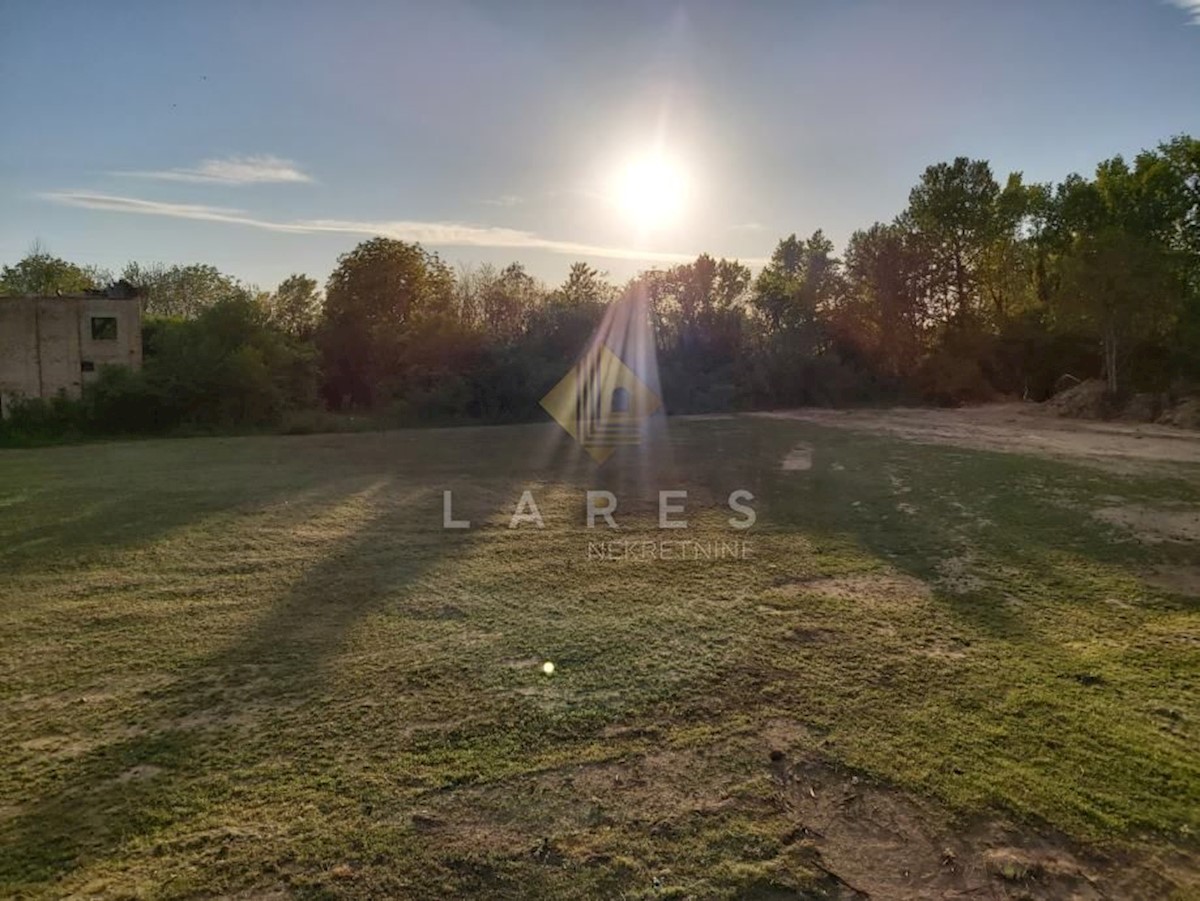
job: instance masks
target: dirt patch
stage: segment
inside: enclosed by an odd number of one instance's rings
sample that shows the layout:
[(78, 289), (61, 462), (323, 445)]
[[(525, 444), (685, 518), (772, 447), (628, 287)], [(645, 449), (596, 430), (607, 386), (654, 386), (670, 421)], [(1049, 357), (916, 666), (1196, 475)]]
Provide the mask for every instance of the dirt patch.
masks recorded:
[(781, 463), (781, 470), (786, 471), (806, 471), (811, 469), (813, 464), (813, 450), (810, 445), (802, 443), (793, 448), (785, 457)]
[(540, 658), (534, 657), (528, 657), (526, 658), (512, 658), (502, 661), (501, 665), (507, 668), (518, 669), (538, 669), (542, 667), (544, 661)]
[(1173, 593), (1195, 597), (1200, 597), (1200, 566), (1171, 565), (1163, 565), (1154, 568), (1143, 576), (1144, 581), (1151, 585)]
[(20, 749), (42, 756), (67, 759), (77, 757), (90, 751), (99, 745), (100, 741), (87, 741), (63, 735), (45, 736), (24, 741), (19, 744)]
[(1100, 508), (1093, 513), (1101, 521), (1127, 529), (1135, 534), (1140, 541), (1147, 543), (1192, 543), (1200, 541), (1200, 510), (1193, 509), (1169, 510), (1132, 505), (1118, 507), (1114, 506)]
[(930, 587), (917, 578), (893, 571), (854, 574), (790, 583), (783, 587), (793, 594), (816, 594), (840, 599), (887, 604), (904, 604), (928, 599), (931, 594)]
[(940, 899), (954, 897), (1049, 899), (1164, 899), (1199, 876), (1192, 863), (1152, 861), (1129, 854), (1106, 856), (1081, 851), (1062, 835), (1018, 827), (1001, 819), (979, 817), (962, 824), (944, 810), (858, 776), (839, 772), (819, 760), (810, 758), (782, 769), (779, 776), (788, 805), (799, 825), (795, 838), (816, 849), (824, 865), (844, 883), (869, 898)]
[[(703, 897), (715, 892), (702, 874), (711, 873), (711, 849), (700, 860), (665, 856), (662, 851), (712, 828), (729, 838), (721, 823), (753, 823), (755, 866), (766, 872), (808, 872), (831, 892), (819, 896), (846, 899), (902, 899), (994, 898), (1161, 901), (1200, 879), (1196, 863), (1175, 850), (1148, 852), (1132, 847), (1101, 853), (1084, 849), (1062, 834), (1017, 825), (993, 814), (963, 820), (948, 810), (834, 765), (813, 750), (821, 740), (800, 722), (771, 719), (754, 728), (698, 744), (672, 747), (668, 735), (652, 734), (666, 746), (648, 751), (617, 747), (630, 737), (645, 739), (641, 729), (611, 733), (612, 758), (530, 772), (496, 784), (471, 786), (428, 796), (410, 826), (453, 854), (530, 858), (558, 867), (610, 867), (621, 860), (622, 882), (640, 898), (639, 887), (676, 886), (680, 896)], [(777, 888), (769, 897), (814, 897), (800, 889)], [(755, 882), (747, 882), (737, 897), (760, 897)], [(537, 803), (513, 803), (514, 798), (537, 799)]]
[(941, 559), (937, 565), (938, 575), (937, 584), (956, 594), (968, 594), (978, 591), (984, 587), (984, 582), (971, 571), (973, 560), (969, 554)]
[(138, 764), (126, 770), (117, 776), (117, 781), (122, 783), (152, 779), (163, 772), (162, 768), (158, 766), (150, 764)]
[[(896, 437), (918, 443), (954, 445), (974, 449), (1037, 455), (1083, 462), (1116, 472), (1165, 474), (1200, 480), (1200, 433), (1167, 426), (1081, 420), (1059, 418), (1036, 404), (1015, 403), (948, 409), (900, 408), (885, 410), (850, 410), (802, 409), (745, 415), (794, 420)], [(1199, 468), (1189, 471), (1178, 464), (1188, 464)]]

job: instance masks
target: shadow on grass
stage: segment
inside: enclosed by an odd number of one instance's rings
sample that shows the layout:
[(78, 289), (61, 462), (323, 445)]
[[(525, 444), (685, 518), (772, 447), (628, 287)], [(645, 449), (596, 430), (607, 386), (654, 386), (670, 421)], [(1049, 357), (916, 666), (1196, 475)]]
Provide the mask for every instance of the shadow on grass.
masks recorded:
[[(933, 586), (935, 597), (968, 624), (996, 638), (1013, 640), (1031, 637), (1031, 625), (1015, 605), (1004, 602), (1031, 589), (1052, 594), (1045, 601), (1056, 605), (1094, 602), (1103, 599), (1113, 567), (1145, 564), (1157, 552), (1137, 542), (1116, 543), (1108, 527), (1091, 520), (1079, 501), (1125, 487), (1121, 477), (1056, 462), (1006, 454), (911, 444), (883, 438), (805, 426), (792, 432), (815, 446), (813, 470), (802, 473), (778, 473), (767, 490), (774, 514), (785, 524), (848, 540), (876, 558)], [(1079, 562), (1074, 572), (1063, 567), (1066, 559)]]
[[(129, 489), (98, 498), (71, 520), (67, 481), (39, 500), (41, 522), (29, 535), (29, 561), (43, 565), (58, 550), (80, 553), (103, 549), (119, 562), (121, 547), (140, 545), (199, 521), (261, 508), (288, 497), (294, 508), (277, 523), (286, 531), (306, 504), (334, 506), (377, 476), (385, 481), (367, 505), (371, 515), (347, 536), (329, 542), (297, 582), (286, 589), (241, 638), (198, 662), (186, 664), (165, 687), (155, 689), (134, 713), (137, 733), (117, 738), (58, 765), (52, 790), (24, 801), (3, 828), (0, 879), (12, 886), (46, 883), (113, 854), (118, 847), (204, 815), (237, 789), (238, 775), (287, 751), (287, 742), (249, 740), (234, 753), (222, 745), (235, 730), (188, 727), (217, 708), (227, 721), (281, 704), (319, 699), (331, 665), (356, 625), (394, 601), (448, 557), (464, 554), (485, 535), (490, 517), (506, 520), (525, 486), (552, 483), (583, 493), (583, 488), (609, 486), (622, 493), (623, 511), (642, 495), (656, 503), (656, 490), (688, 486), (722, 506), (730, 489), (760, 485), (759, 453), (745, 454), (744, 438), (757, 439), (757, 430), (734, 423), (679, 466), (663, 464), (656, 449), (628, 448), (625, 461), (600, 469), (556, 428), (456, 429), (452, 446), (401, 433), (297, 440), (307, 455), (298, 461), (250, 461), (251, 439), (215, 445), (195, 488), (173, 493), (164, 474), (181, 461), (155, 461), (156, 471), (136, 473)], [(441, 490), (454, 489), (456, 514), (473, 519), (476, 529), (450, 532), (441, 530)], [(113, 543), (112, 525), (128, 520), (131, 530)], [(411, 472), (420, 473), (428, 487), (409, 488)], [(236, 553), (236, 527), (221, 539)], [(737, 474), (751, 460), (752, 486)], [(102, 471), (110, 476), (121, 468), (111, 463)], [(692, 440), (681, 427), (684, 445)], [(193, 550), (183, 541), (178, 552)]]
[[(182, 453), (184, 442), (173, 442), (161, 458), (153, 456), (153, 447), (139, 445), (102, 448), (58, 448), (0, 458), (0, 563), (7, 571), (44, 568), (48, 562), (110, 560), (120, 551), (153, 541), (215, 515), (259, 509), (329, 485), (329, 471), (276, 460), (252, 461), (226, 450), (201, 465)], [(32, 454), (58, 454), (56, 459), (35, 458)]]
[(201, 714), (213, 705), (213, 687), (242, 707), (281, 694), (307, 696), (322, 682), (324, 664), (335, 655), (357, 622), (406, 589), (445, 557), (462, 553), (471, 542), (473, 532), (445, 533), (434, 522), (414, 529), (413, 506), (430, 507), (431, 489), (400, 490), (389, 481), (373, 497), (374, 514), (353, 533), (333, 544), (240, 641), (190, 667), (156, 695), (160, 699), (137, 713), (141, 723), (151, 723), (149, 732), (103, 745), (64, 765), (52, 793), (22, 802), (19, 815), (6, 824), (0, 871), (6, 883), (20, 885), (60, 878), (90, 860), (105, 857), (121, 844), (201, 813), (212, 799), (187, 783), (201, 776), (220, 734), (180, 727), (180, 720)]

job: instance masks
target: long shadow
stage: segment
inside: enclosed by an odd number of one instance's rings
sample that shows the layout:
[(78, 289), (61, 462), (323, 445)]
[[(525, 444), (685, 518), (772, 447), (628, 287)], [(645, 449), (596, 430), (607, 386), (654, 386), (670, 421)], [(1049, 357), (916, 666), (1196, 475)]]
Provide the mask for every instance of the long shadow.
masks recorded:
[[(474, 491), (485, 510), (513, 502), (524, 477), (578, 478), (582, 464), (577, 449), (563, 444), (532, 472), (530, 449), (544, 443), (545, 429), (455, 429), (452, 442), (438, 443), (419, 433), (353, 436), (355, 457), (348, 464), (340, 458), (347, 437), (318, 438), (341, 466), (335, 483), (345, 495), (360, 487), (369, 474), (406, 473), (414, 468), (426, 477), (425, 487), (404, 488), (389, 480), (371, 501), (376, 513), (352, 533), (322, 549), (321, 556), (238, 641), (187, 667), (137, 711), (138, 722), (154, 724), (150, 730), (94, 748), (59, 768), (53, 790), (19, 804), (19, 814), (0, 829), (0, 880), (14, 884), (37, 883), (65, 876), (88, 861), (108, 856), (121, 844), (202, 814), (207, 804), (188, 795), (187, 787), (221, 749), (219, 742), (229, 731), (188, 728), (184, 723), (221, 705), (235, 721), (239, 711), (288, 699), (312, 697), (328, 674), (325, 668), (356, 624), (408, 589), (445, 558), (468, 554), (487, 529), (442, 530), (442, 489), (461, 486)], [(327, 500), (332, 496), (331, 473), (312, 463), (311, 456), (304, 461), (313, 490)], [(507, 457), (489, 453), (500, 439), (510, 446)], [(272, 752), (250, 748), (249, 763)], [(147, 767), (156, 768), (151, 778), (136, 778)]]
[[(203, 730), (179, 728), (178, 723), (211, 707), (213, 682), (221, 683), (225, 699), (234, 694), (242, 705), (282, 692), (303, 694), (319, 683), (325, 662), (336, 653), (355, 624), (426, 573), (443, 558), (467, 551), (474, 532), (442, 532), (439, 522), (420, 519), (413, 511), (432, 512), (433, 489), (423, 488), (401, 492), (390, 483), (381, 489), (382, 508), (353, 534), (331, 546), (242, 639), (181, 672), (153, 706), (137, 711), (141, 722), (174, 724), (94, 749), (68, 764), (51, 793), (21, 803), (21, 813), (6, 825), (0, 870), (4, 880), (17, 885), (59, 878), (87, 861), (108, 855), (121, 844), (202, 812), (204, 806), (188, 799), (183, 785), (196, 775), (213, 748), (214, 737)], [(130, 768), (159, 767), (152, 779), (129, 779)]]
[[(448, 558), (468, 553), (485, 532), (478, 529), (445, 532), (440, 529), (441, 489), (455, 487), (453, 477), (500, 492), (510, 505), (519, 483), (503, 483), (503, 475), (531, 474), (527, 462), (509, 463), (509, 473), (486, 453), (498, 434), (463, 430), (454, 455), (443, 452), (420, 469), (448, 481), (408, 491), (388, 482), (374, 498), (374, 514), (353, 533), (333, 543), (239, 640), (181, 671), (138, 715), (141, 722), (170, 724), (93, 749), (61, 767), (53, 790), (23, 801), (19, 815), (4, 825), (0, 877), (12, 883), (40, 882), (65, 875), (89, 860), (111, 854), (119, 845), (203, 813), (204, 803), (185, 791), (225, 733), (178, 727), (178, 722), (211, 709), (216, 685), (240, 707), (285, 695), (308, 696), (321, 684), (328, 662), (336, 656), (354, 627)], [(732, 487), (747, 487), (761, 498), (760, 523), (766, 528), (817, 530), (848, 536), (875, 555), (927, 581), (936, 575), (931, 549), (946, 548), (958, 533), (943, 517), (945, 506), (932, 507), (919, 516), (903, 516), (885, 473), (869, 470), (883, 439), (867, 438), (865, 449), (855, 449), (855, 435), (781, 423), (769, 429), (733, 421), (704, 427), (711, 444), (679, 455), (662, 474), (708, 488), (718, 506)], [(1010, 638), (1022, 635), (1027, 626), (1008, 608), (978, 595), (939, 592), (938, 599), (989, 633)], [(1014, 547), (984, 541), (990, 555), (1034, 559), (1033, 550), (1063, 534), (1065, 519), (1050, 517), (1029, 522)], [(573, 455), (551, 454), (541, 475), (622, 487), (620, 469), (592, 471)], [(778, 460), (797, 439), (816, 444), (814, 472), (778, 473)], [(1007, 463), (990, 459), (985, 491), (997, 493), (1025, 462), (1021, 457)], [(919, 457), (901, 442), (883, 442), (900, 475), (913, 478)], [(951, 473), (953, 457), (973, 452), (922, 447), (920, 457)], [(533, 450), (543, 442), (545, 431), (505, 432), (506, 437)], [(161, 767), (151, 779), (126, 779), (132, 768)], [(1097, 547), (1084, 544), (1071, 550), (1106, 563)], [(380, 453), (395, 453), (397, 441), (379, 439)], [(997, 531), (1013, 534), (1010, 512)], [(962, 486), (948, 482), (949, 497)], [(914, 502), (925, 500), (914, 487)]]
[(148, 542), (219, 513), (267, 505), (328, 483), (328, 473), (319, 467), (299, 467), (279, 459), (254, 459), (236, 443), (254, 439), (200, 439), (202, 445), (215, 451), (209, 459), (202, 458), (191, 442), (141, 442), (113, 445), (56, 448), (0, 454), (0, 564), (7, 573), (44, 568), (48, 562), (111, 559), (114, 552)]
[[(900, 441), (804, 425), (793, 430), (793, 437), (814, 445), (814, 469), (805, 473), (776, 473), (766, 491), (775, 523), (850, 540), (878, 559), (935, 586), (935, 597), (968, 623), (998, 638), (1014, 639), (1029, 635), (1029, 623), (1002, 598), (1009, 589), (992, 579), (973, 584), (969, 577), (958, 587), (946, 584), (944, 562), (960, 556), (965, 573), (996, 571), (998, 566), (1016, 567), (1035, 581), (1069, 587), (1067, 576), (1057, 571), (1049, 552), (1060, 551), (1104, 567), (1145, 562), (1154, 551), (1134, 543), (1114, 544), (1105, 526), (1089, 521), (1087, 511), (1072, 508), (1037, 490), (1030, 477), (1075, 497), (1094, 493), (1097, 478), (1110, 485), (1120, 479), (1063, 463), (981, 451), (907, 444)], [(1094, 600), (1085, 592), (1063, 590), (1062, 603), (1079, 603)]]

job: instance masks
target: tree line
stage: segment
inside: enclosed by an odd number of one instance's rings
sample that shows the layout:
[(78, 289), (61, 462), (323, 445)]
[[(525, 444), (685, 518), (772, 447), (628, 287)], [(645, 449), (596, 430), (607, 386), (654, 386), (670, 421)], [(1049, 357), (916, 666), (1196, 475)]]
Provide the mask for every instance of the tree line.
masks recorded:
[[(3, 427), (10, 434), (234, 429), (251, 427), (324, 428), (349, 415), (377, 425), (474, 419), (517, 422), (539, 417), (538, 402), (580, 352), (610, 303), (630, 292), (642, 292), (653, 318), (664, 401), (669, 412), (903, 401), (953, 403), (1002, 397), (1047, 398), (1063, 377), (1103, 378), (1112, 396), (1138, 391), (1186, 393), (1200, 387), (1200, 140), (1181, 135), (1127, 160), (1118, 155), (1099, 164), (1090, 178), (1072, 174), (1057, 184), (1026, 183), (1019, 172), (999, 181), (988, 162), (962, 157), (926, 168), (897, 218), (852, 233), (840, 257), (822, 232), (780, 239), (768, 263), (756, 274), (738, 261), (701, 255), (692, 263), (646, 271), (619, 287), (587, 263), (574, 263), (562, 285), (547, 286), (517, 264), (456, 269), (420, 245), (380, 237), (364, 241), (341, 257), (323, 287), (306, 275), (292, 275), (272, 291), (262, 291), (208, 266), (127, 265), (117, 276), (140, 291), (146, 312), (143, 371), (103, 370), (79, 400), (26, 401)], [(26, 258), (0, 270), (0, 294), (49, 293), (95, 289), (114, 276), (69, 263), (37, 246)]]

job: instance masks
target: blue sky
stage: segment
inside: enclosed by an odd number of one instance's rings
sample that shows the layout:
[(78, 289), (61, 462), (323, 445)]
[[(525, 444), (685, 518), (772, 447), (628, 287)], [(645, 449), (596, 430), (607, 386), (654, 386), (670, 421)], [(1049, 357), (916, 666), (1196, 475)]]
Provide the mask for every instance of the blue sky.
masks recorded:
[[(989, 158), (998, 177), (1019, 169), (1030, 180), (1055, 180), (1119, 152), (1128, 155), (1176, 134), (1200, 131), (1200, 0), (1043, 0), (1029, 3), (962, 0), (783, 2), (405, 2), (75, 3), (0, 0), (0, 259), (15, 262), (36, 239), (67, 259), (117, 268), (126, 261), (205, 262), (265, 287), (298, 270), (324, 280), (340, 253), (377, 231), (424, 243), (453, 263), (524, 261), (532, 273), (554, 283), (580, 258), (622, 279), (653, 263), (703, 251), (755, 261), (768, 256), (779, 236), (822, 228), (841, 246), (852, 230), (896, 215), (924, 166), (959, 155)], [(611, 200), (614, 180), (630, 160), (662, 154), (687, 186), (676, 218), (650, 230)]]

